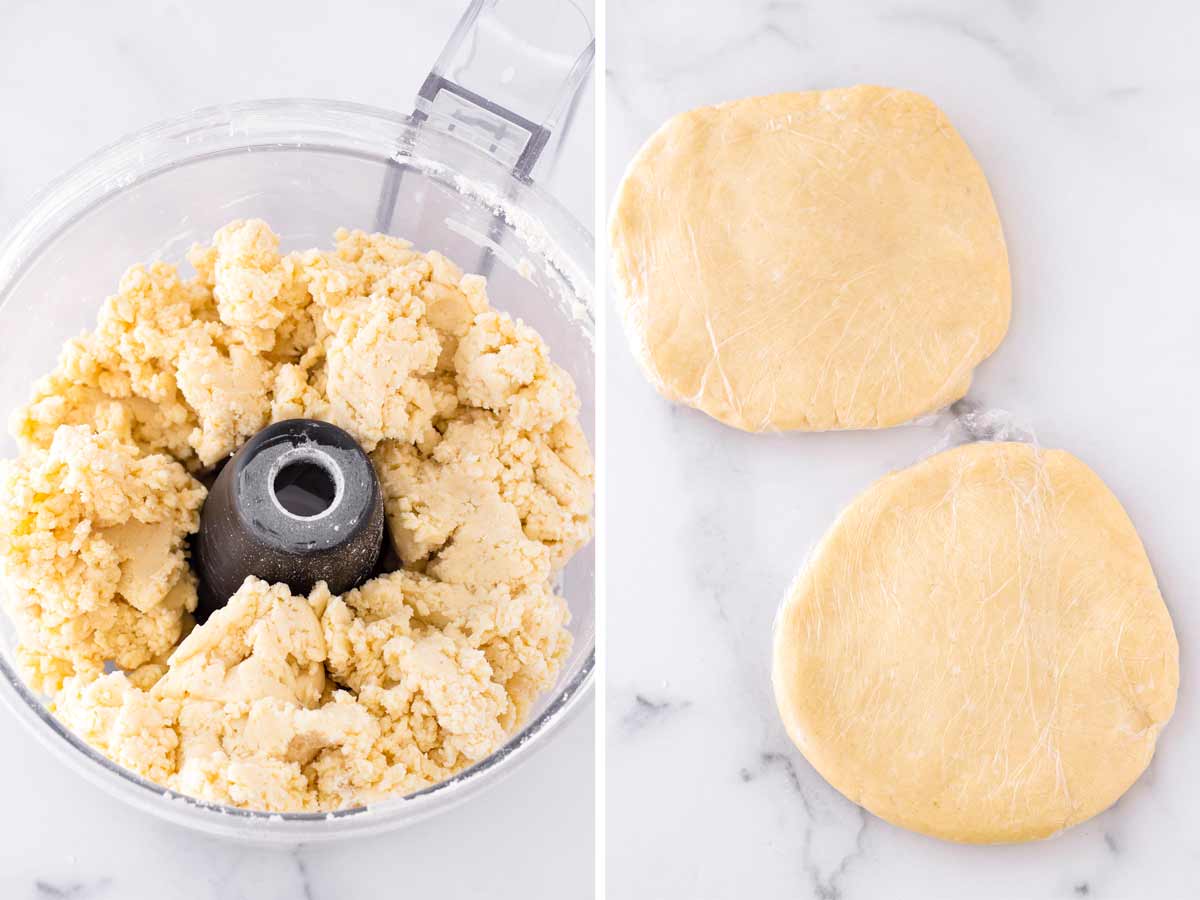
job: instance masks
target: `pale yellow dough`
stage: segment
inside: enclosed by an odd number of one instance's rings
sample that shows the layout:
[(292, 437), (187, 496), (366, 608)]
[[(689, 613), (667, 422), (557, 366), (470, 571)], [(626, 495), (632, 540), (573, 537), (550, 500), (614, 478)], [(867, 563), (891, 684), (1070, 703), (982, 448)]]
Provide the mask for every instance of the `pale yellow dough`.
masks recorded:
[(949, 840), (976, 843), (1022, 841), (1046, 837), (1109, 808), (1150, 763), (1159, 733), (1173, 713), (1178, 685), (1178, 648), (1173, 626), (1139, 537), (1119, 502), (1093, 472), (1069, 453), (1013, 443), (975, 443), (944, 452), (877, 482), (848, 506), (820, 544), (789, 593), (776, 624), (773, 680), (780, 713), (791, 738), (817, 770), (845, 796), (895, 824)]
[(1010, 279), (1003, 233), (987, 182), (971, 152), (941, 111), (928, 99), (912, 92), (860, 85), (847, 89), (757, 97), (678, 114), (649, 139), (631, 163), (619, 188), (610, 224), (615, 284), (626, 329), (636, 355), (655, 387), (669, 399), (688, 404), (731, 426), (750, 431), (876, 428), (896, 425), (949, 404), (967, 393), (974, 367), (994, 351), (1006, 332), (1010, 314)]
[[(66, 344), (59, 364), (12, 420), (22, 455), (0, 467), (0, 570), (20, 640), (15, 654), (27, 678), (68, 726), (115, 761), (160, 784), (208, 800), (270, 811), (329, 810), (407, 793), (444, 779), (498, 749), (556, 677), (571, 644), (566, 603), (551, 587), (554, 576), (589, 538), (593, 467), (571, 378), (552, 362), (537, 332), (489, 308), (484, 279), (462, 273), (447, 259), (391, 237), (339, 230), (336, 250), (280, 254), (277, 238), (262, 221), (238, 221), (188, 256), (198, 275), (186, 281), (168, 264), (132, 267), (102, 308), (96, 329)], [(383, 487), (390, 537), (405, 567), (336, 598), (320, 584), (307, 598), (252, 578), (202, 626), (193, 628), (196, 586), (184, 542), (197, 528), (205, 490), (197, 477), (271, 421), (302, 416), (326, 419), (348, 430), (371, 454)]]

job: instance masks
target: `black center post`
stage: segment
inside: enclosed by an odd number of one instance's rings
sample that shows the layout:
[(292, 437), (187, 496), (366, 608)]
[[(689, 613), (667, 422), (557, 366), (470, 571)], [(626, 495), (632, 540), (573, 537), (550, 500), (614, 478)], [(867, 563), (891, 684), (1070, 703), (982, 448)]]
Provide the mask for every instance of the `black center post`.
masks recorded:
[(380, 486), (369, 457), (349, 434), (330, 423), (307, 419), (293, 419), (270, 425), (251, 438), (219, 472), (202, 509), (200, 527), (192, 546), (200, 582), (200, 597), (196, 616), (201, 622), (227, 602), (250, 574), (272, 583), (283, 582), (296, 594), (307, 594), (318, 581), (325, 581), (336, 595), (358, 586), (370, 576), (380, 557), (384, 539), (384, 508)]

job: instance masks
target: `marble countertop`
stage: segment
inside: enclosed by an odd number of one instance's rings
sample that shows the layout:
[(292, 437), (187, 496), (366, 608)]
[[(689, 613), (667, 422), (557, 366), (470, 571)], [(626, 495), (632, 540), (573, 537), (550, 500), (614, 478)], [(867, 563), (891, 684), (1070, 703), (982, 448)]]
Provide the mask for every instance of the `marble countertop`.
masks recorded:
[[(309, 847), (290, 852), (265, 851), (202, 838), (126, 807), (64, 768), (10, 720), (0, 747), (0, 787), (7, 811), (0, 823), (0, 897), (134, 900), (168, 897), (190, 900), (277, 900), (395, 896), (475, 898), (590, 897), (593, 874), (593, 707), (589, 700), (540, 753), (497, 786), (455, 810), (405, 831), (339, 846)], [(8, 227), (46, 183), (100, 147), (139, 127), (201, 106), (243, 99), (289, 96), (335, 97), (406, 110), (458, 15), (463, 3), (373, 4), (366, 2), (263, 4), (214, 0), (203, 4), (139, 2), (108, 4), (0, 3), (0, 59), (7, 78), (0, 78), (0, 105), (6, 125), (0, 147), (0, 230)], [(592, 222), (592, 106), (589, 91), (553, 170), (538, 173), (582, 222)]]
[(756, 94), (874, 82), (926, 92), (944, 108), (984, 165), (1005, 225), (1014, 279), (1014, 317), (1005, 344), (979, 369), (969, 397), (1030, 421), (1043, 445), (1069, 448), (1096, 469), (1125, 504), (1150, 554), (1181, 644), (1182, 689), (1152, 766), (1116, 807), (1052, 840), (1023, 846), (959, 847), (900, 830), (863, 812), (832, 790), (793, 748), (778, 722), (769, 685), (770, 632), (776, 607), (800, 562), (844, 504), (871, 481), (932, 449), (940, 436), (935, 425), (873, 433), (745, 435), (660, 399), (638, 372), (614, 317), (608, 344), (608, 475), (607, 884), (612, 900), (730, 898), (1183, 898), (1200, 894), (1200, 699), (1193, 668), (1200, 641), (1196, 508), (1200, 498), (1196, 404), (1200, 319), (1195, 270), (1200, 184), (1200, 9), (1189, 3), (1105, 4), (1021, 0), (976, 5), (937, 0), (823, 3), (608, 0), (607, 179), (610, 198), (628, 158), (663, 119), (686, 108)]

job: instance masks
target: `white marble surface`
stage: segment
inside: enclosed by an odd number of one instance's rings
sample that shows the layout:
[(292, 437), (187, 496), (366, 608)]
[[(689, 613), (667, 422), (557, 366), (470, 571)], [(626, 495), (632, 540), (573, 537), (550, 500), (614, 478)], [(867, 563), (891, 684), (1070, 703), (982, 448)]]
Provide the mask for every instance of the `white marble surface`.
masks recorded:
[(959, 847), (902, 831), (862, 812), (828, 787), (790, 744), (777, 720), (769, 685), (769, 639), (775, 608), (801, 559), (846, 502), (873, 479), (929, 450), (938, 438), (932, 428), (820, 435), (750, 436), (666, 403), (643, 381), (614, 322), (608, 348), (608, 889), (612, 900), (639, 898), (1116, 898), (1200, 896), (1200, 694), (1193, 677), (1200, 632), (1196, 510), (1200, 498), (1195, 397), (1200, 320), (1195, 271), (1200, 185), (1200, 8), (1185, 2), (1106, 4), (1028, 0), (971, 4), (940, 0), (822, 3), (610, 0), (607, 98), (608, 187), (611, 196), (627, 159), (663, 118), (689, 107), (765, 92), (876, 82), (920, 90), (939, 101), (981, 159), (1005, 223), (1014, 277), (1014, 318), (1005, 344), (980, 370), (969, 397), (1030, 419), (1044, 445), (1067, 447), (1092, 465), (1122, 499), (1144, 538), (1181, 643), (1183, 688), (1151, 768), (1115, 808), (1049, 842), (1007, 847)]
[[(0, 897), (93, 900), (175, 897), (195, 900), (436, 896), (463, 898), (590, 897), (593, 878), (593, 714), (589, 701), (545, 748), (503, 783), (461, 807), (409, 830), (345, 845), (272, 852), (203, 839), (125, 807), (66, 770), (10, 720), (0, 726), (0, 792), (6, 801), (0, 822)], [(383, 4), (363, 2), (266, 4), (212, 0), (203, 4), (147, 1), (112, 4), (2, 2), (0, 8), (0, 105), (4, 120), (0, 150), (0, 229), (10, 224), (45, 183), (95, 150), (132, 130), (196, 107), (240, 99), (286, 96), (334, 97), (409, 110), (417, 88), (466, 2)], [(588, 95), (548, 185), (584, 223), (592, 219), (592, 105)]]

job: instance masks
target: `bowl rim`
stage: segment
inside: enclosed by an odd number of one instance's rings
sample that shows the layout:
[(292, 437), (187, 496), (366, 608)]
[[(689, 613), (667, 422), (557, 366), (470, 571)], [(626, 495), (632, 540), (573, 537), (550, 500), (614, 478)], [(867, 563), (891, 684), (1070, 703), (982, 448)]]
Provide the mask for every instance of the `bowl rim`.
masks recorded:
[[(151, 782), (108, 758), (72, 732), (37, 697), (4, 655), (0, 655), (0, 698), (32, 734), (70, 767), (115, 796), (169, 820), (219, 836), (280, 842), (324, 840), (401, 827), (453, 807), (512, 771), (572, 717), (592, 688), (596, 659), (594, 632), (578, 671), (566, 683), (556, 687), (548, 706), (487, 757), (438, 783), (409, 794), (334, 811), (281, 813), (247, 809), (200, 799)], [(281, 114), (368, 119), (396, 127), (391, 159), (401, 155), (399, 137), (428, 126), (403, 113), (357, 102), (307, 97), (283, 97), (210, 105), (136, 129), (94, 151), (34, 194), (23, 211), (0, 234), (0, 309), (27, 266), (70, 225), (70, 220), (53, 225), (53, 219), (75, 218), (117, 193), (183, 162), (154, 165), (101, 190), (101, 196), (89, 199), (80, 196), (97, 171), (113, 165), (137, 146), (185, 140), (187, 126), (216, 126), (242, 116)], [(569, 229), (588, 251), (594, 249), (594, 236), (562, 204), (533, 181), (518, 179), (494, 158), (461, 139), (434, 128), (436, 136), (516, 183), (555, 216), (557, 226)], [(594, 299), (579, 297), (590, 317), (582, 324), (591, 334), (594, 318)], [(590, 290), (595, 275), (587, 257), (583, 274)], [(246, 823), (256, 826), (252, 835), (241, 829)], [(186, 162), (193, 162), (212, 154), (198, 153)], [(39, 234), (47, 220), (53, 226)]]
[[(88, 182), (87, 176), (108, 162), (141, 144), (180, 137), (179, 129), (207, 122), (210, 127), (233, 117), (260, 114), (297, 113), (309, 115), (354, 117), (385, 123), (398, 129), (392, 159), (399, 155), (400, 133), (433, 135), (496, 171), (496, 175), (520, 184), (522, 191), (530, 193), (585, 244), (587, 268), (583, 273), (591, 286), (594, 282), (594, 234), (535, 180), (519, 179), (499, 161), (470, 143), (410, 114), (353, 101), (311, 97), (276, 97), (207, 105), (176, 116), (159, 120), (129, 132), (97, 149), (51, 180), (27, 200), (22, 211), (10, 222), (0, 222), (0, 306), (6, 286), (20, 279), (23, 258), (13, 258), (21, 244), (33, 236), (41, 219), (62, 195), (72, 193), (76, 182)], [(161, 172), (166, 166), (156, 166), (122, 183), (118, 187), (124, 189)], [(589, 330), (594, 326), (594, 300), (587, 298), (590, 315)], [(42, 244), (56, 236), (61, 227), (42, 239)], [(85, 210), (102, 198), (82, 206)]]

